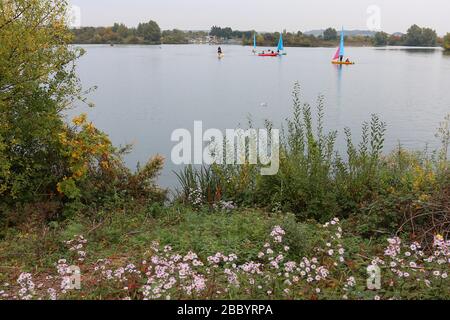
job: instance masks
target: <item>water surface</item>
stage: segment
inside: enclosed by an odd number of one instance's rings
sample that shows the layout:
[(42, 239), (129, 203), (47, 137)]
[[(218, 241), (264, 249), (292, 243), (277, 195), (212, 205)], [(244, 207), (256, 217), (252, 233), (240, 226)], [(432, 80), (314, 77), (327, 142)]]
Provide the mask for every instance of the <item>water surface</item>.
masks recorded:
[(174, 186), (177, 180), (171, 171), (180, 169), (170, 163), (170, 153), (174, 144), (170, 140), (172, 131), (179, 128), (193, 130), (194, 120), (202, 120), (205, 128), (225, 129), (245, 125), (250, 115), (256, 124), (261, 124), (263, 119), (270, 119), (278, 128), (290, 114), (292, 107), (291, 94), (294, 83), (298, 81), (301, 85), (304, 101), (314, 104), (318, 95), (325, 95), (327, 129), (340, 129), (339, 148), (343, 147), (342, 129), (349, 126), (357, 139), (362, 122), (370, 119), (370, 114), (377, 113), (388, 125), (386, 151), (392, 150), (399, 142), (409, 148), (424, 149), (428, 143), (432, 147), (436, 146), (435, 132), (439, 124), (450, 111), (450, 56), (445, 55), (439, 50), (420, 50), (360, 48), (348, 48), (347, 52), (357, 65), (338, 67), (330, 64), (330, 58), (335, 53), (335, 48), (287, 48), (288, 55), (281, 58), (259, 57), (251, 55), (251, 48), (238, 46), (223, 46), (225, 57), (221, 61), (217, 58), (216, 47), (206, 45), (190, 46), (84, 46), (88, 53), (78, 62), (78, 71), (84, 87), (98, 86), (97, 90), (88, 97), (97, 106), (93, 109), (79, 108), (72, 112), (86, 111), (97, 126), (109, 134), (115, 144), (134, 143), (133, 152), (125, 158), (129, 167), (135, 167), (137, 162), (144, 162), (152, 155), (158, 153), (167, 157), (166, 167), (160, 180), (162, 186)]

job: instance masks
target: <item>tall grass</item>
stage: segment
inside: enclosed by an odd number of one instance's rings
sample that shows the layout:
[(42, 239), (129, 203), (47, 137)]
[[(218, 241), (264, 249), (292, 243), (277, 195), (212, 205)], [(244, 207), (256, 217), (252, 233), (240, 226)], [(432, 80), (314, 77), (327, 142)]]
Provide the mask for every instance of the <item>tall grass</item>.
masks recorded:
[(231, 200), (240, 205), (262, 207), (274, 211), (293, 212), (300, 220), (313, 219), (323, 222), (337, 216), (343, 218), (358, 215), (374, 215), (373, 210), (377, 204), (383, 203), (377, 210), (375, 221), (377, 226), (382, 225), (390, 230), (404, 218), (404, 212), (395, 207), (402, 201), (423, 201), (432, 198), (438, 193), (447, 190), (450, 184), (448, 177), (448, 154), (449, 136), (448, 121), (442, 125), (439, 134), (443, 147), (432, 156), (422, 152), (409, 152), (400, 147), (388, 156), (383, 153), (386, 129), (386, 124), (376, 115), (372, 115), (370, 121), (362, 123), (362, 133), (358, 143), (354, 142), (353, 135), (349, 128), (345, 128), (346, 153), (342, 154), (337, 151), (336, 143), (338, 131), (325, 132), (324, 119), (324, 98), (320, 95), (315, 108), (302, 101), (300, 86), (296, 84), (293, 91), (293, 111), (283, 128), (280, 149), (280, 168), (278, 174), (271, 176), (259, 176), (258, 166), (247, 165), (241, 166), (214, 165), (210, 167), (198, 169), (190, 167), (179, 173), (178, 177), (182, 188), (182, 199), (188, 202), (191, 192), (195, 190), (202, 194), (205, 205), (224, 199)]

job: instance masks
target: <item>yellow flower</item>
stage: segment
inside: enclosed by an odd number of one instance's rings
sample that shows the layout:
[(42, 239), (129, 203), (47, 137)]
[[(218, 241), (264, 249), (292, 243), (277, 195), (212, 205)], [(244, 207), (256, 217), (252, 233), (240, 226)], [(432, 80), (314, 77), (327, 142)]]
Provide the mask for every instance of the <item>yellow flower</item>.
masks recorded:
[(57, 190), (60, 194), (64, 193), (62, 192), (61, 183), (58, 183), (57, 186)]
[(77, 178), (79, 178), (83, 176), (83, 172), (82, 171), (78, 171), (74, 173), (74, 177)]
[(92, 122), (90, 122), (86, 127), (86, 128), (89, 132), (94, 133), (96, 129)]
[(106, 161), (102, 161), (101, 164), (101, 166), (105, 169), (109, 169), (109, 163)]
[(84, 113), (80, 115), (79, 116), (74, 118), (72, 121), (75, 125), (79, 126), (85, 123), (87, 118), (87, 115)]
[(80, 156), (77, 152), (73, 152), (71, 155), (73, 159), (79, 159), (80, 157)]

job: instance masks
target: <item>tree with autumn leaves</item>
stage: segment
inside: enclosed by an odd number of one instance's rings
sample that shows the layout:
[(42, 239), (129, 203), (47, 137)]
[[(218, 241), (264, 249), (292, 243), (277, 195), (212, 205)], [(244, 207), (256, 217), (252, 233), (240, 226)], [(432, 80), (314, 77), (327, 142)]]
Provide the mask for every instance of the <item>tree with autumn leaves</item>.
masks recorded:
[[(147, 192), (154, 189), (154, 177), (163, 166), (163, 158), (157, 157), (147, 165), (153, 169), (147, 171), (148, 175), (142, 175), (147, 166), (136, 173), (130, 172), (123, 164), (120, 151), (112, 145), (106, 134), (100, 131), (83, 115), (74, 119), (71, 123), (66, 123), (63, 114), (76, 101), (85, 101), (80, 83), (75, 71), (75, 63), (84, 51), (70, 45), (73, 36), (68, 27), (67, 19), (68, 3), (64, 0), (3, 0), (0, 4), (0, 212), (6, 212), (8, 208), (22, 204), (57, 199), (62, 202), (72, 201), (87, 202), (89, 197), (99, 197), (95, 193), (101, 189), (105, 192), (110, 188), (129, 188), (131, 183), (134, 190), (141, 192), (143, 187)], [(135, 179), (140, 172), (142, 180)], [(158, 189), (157, 195), (163, 195)]]

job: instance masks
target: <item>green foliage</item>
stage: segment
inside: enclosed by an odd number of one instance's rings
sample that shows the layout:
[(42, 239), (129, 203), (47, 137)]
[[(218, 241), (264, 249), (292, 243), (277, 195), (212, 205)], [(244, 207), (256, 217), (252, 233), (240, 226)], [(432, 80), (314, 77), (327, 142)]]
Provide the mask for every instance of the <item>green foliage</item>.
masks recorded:
[[(424, 263), (435, 251), (444, 256), (448, 246), (438, 251), (418, 250), (418, 245), (398, 238), (390, 239), (390, 250), (395, 240), (395, 258), (385, 254), (388, 243), (383, 239), (379, 241), (366, 240), (354, 234), (354, 230), (350, 229), (352, 221), (339, 222), (335, 219), (325, 227), (314, 222), (298, 223), (293, 215), (270, 214), (253, 210), (239, 210), (232, 214), (209, 215), (204, 212), (194, 212), (185, 207), (153, 205), (147, 209), (140, 207), (122, 209), (109, 212), (97, 212), (92, 219), (85, 216), (78, 216), (61, 224), (24, 226), (19, 229), (10, 229), (0, 242), (0, 276), (2, 292), (13, 298), (21, 288), (15, 284), (21, 272), (30, 272), (37, 283), (32, 299), (49, 299), (47, 288), (56, 288), (59, 299), (141, 299), (147, 281), (146, 272), (153, 272), (149, 267), (166, 253), (171, 261), (189, 264), (190, 257), (201, 263), (195, 270), (205, 279), (205, 291), (193, 294), (186, 294), (181, 286), (175, 286), (169, 291), (171, 298), (198, 299), (356, 299), (448, 299), (448, 264), (435, 261)], [(55, 270), (55, 262), (66, 258), (66, 263), (80, 266), (83, 276), (82, 290), (66, 292), (59, 290), (61, 281)], [(378, 264), (382, 270), (382, 289), (377, 291), (367, 290), (367, 266), (381, 258), (385, 262)], [(227, 256), (234, 254), (238, 257), (228, 263), (223, 261), (212, 267), (209, 259), (218, 253)], [(85, 253), (82, 261), (78, 252), (68, 249), (78, 242), (64, 243), (82, 235), (85, 240), (79, 249)], [(243, 263), (258, 267), (259, 272), (241, 272)], [(274, 230), (282, 230), (281, 243), (274, 242)], [(229, 271), (238, 274), (239, 286), (235, 286)], [(314, 279), (317, 270), (326, 272), (321, 280)], [(401, 276), (391, 267), (393, 262), (403, 272)], [(138, 273), (125, 272), (131, 268)], [(275, 259), (280, 262), (273, 268)], [(166, 299), (166, 294), (158, 298)]]
[(163, 43), (172, 44), (185, 44), (189, 43), (189, 40), (186, 33), (180, 30), (176, 29), (172, 30), (167, 30), (162, 32), (162, 41)]
[[(162, 201), (165, 197), (165, 191), (159, 190), (154, 181), (163, 164), (162, 157), (156, 157), (135, 173), (126, 168), (121, 157), (124, 151), (113, 147), (108, 137), (87, 120), (84, 114), (73, 119), (72, 125), (65, 122), (64, 114), (75, 100), (84, 102), (80, 85), (74, 70), (76, 61), (84, 52), (71, 46), (72, 37), (66, 22), (67, 2), (46, 0), (15, 0), (2, 2), (0, 18), (0, 102), (0, 199), (2, 215), (0, 221), (9, 220), (21, 204), (57, 200), (66, 205), (67, 211), (75, 212), (85, 204), (102, 205), (110, 200), (127, 197), (145, 201)], [(140, 28), (147, 39), (153, 40), (151, 32), (157, 29), (153, 22)], [(124, 25), (114, 25), (117, 32), (125, 32)]]
[[(283, 39), (286, 47), (330, 47), (338, 45), (338, 36), (334, 39), (326, 39), (322, 36), (317, 37), (311, 34), (310, 35), (299, 32), (283, 32)], [(262, 33), (257, 35), (257, 46), (265, 46), (272, 47), (277, 45), (280, 36), (280, 32), (270, 33)], [(371, 44), (372, 38), (368, 36), (350, 36), (345, 38), (348, 45), (358, 46)], [(253, 35), (241, 38), (243, 45), (253, 45)]]
[(155, 44), (159, 44), (161, 39), (161, 32), (160, 28), (156, 22), (154, 21), (150, 21), (147, 23), (140, 23), (137, 28), (137, 34), (138, 36), (143, 38), (146, 43)]
[[(442, 221), (435, 216), (446, 205), (444, 200), (450, 186), (448, 166), (448, 153), (450, 140), (448, 120), (442, 124), (438, 136), (442, 143), (442, 148), (434, 153), (431, 157), (423, 153), (407, 151), (400, 147), (393, 154), (383, 155), (384, 136), (386, 131), (386, 126), (377, 115), (372, 115), (370, 122), (363, 123), (361, 138), (356, 145), (349, 129), (344, 130), (347, 147), (345, 155), (338, 154), (335, 145), (337, 132), (324, 132), (324, 98), (319, 97), (315, 113), (310, 105), (301, 101), (300, 88), (296, 85), (293, 96), (293, 115), (287, 121), (280, 147), (280, 168), (278, 174), (271, 176), (261, 176), (259, 172), (260, 166), (247, 164), (238, 166), (216, 164), (201, 168), (187, 167), (177, 174), (181, 187), (180, 200), (198, 209), (205, 207), (214, 208), (223, 201), (231, 202), (239, 206), (254, 206), (268, 209), (273, 212), (293, 212), (300, 221), (311, 219), (322, 222), (327, 221), (336, 216), (343, 218), (354, 217), (360, 224), (357, 231), (369, 237), (396, 232), (405, 221), (407, 210), (410, 217), (422, 216), (426, 214), (428, 218), (408, 223), (405, 228), (409, 230), (422, 228), (439, 232), (442, 225), (436, 222), (434, 227), (429, 225), (431, 220)], [(422, 205), (430, 202), (434, 205)], [(266, 124), (270, 131), (271, 124)]]
[(145, 255), (153, 241), (157, 241), (164, 245), (170, 245), (179, 252), (194, 251), (204, 259), (219, 252), (237, 254), (241, 261), (258, 259), (258, 254), (268, 239), (268, 235), (274, 225), (281, 225), (286, 231), (286, 244), (291, 247), (290, 258), (296, 259), (308, 254), (319, 241), (321, 232), (315, 224), (298, 224), (293, 215), (275, 215), (253, 210), (243, 210), (234, 214), (223, 214), (210, 215), (205, 212), (195, 212), (186, 207), (180, 206), (165, 207), (153, 204), (146, 209), (142, 207), (126, 207), (122, 210), (115, 209), (109, 212), (102, 211), (94, 213), (91, 218), (81, 215), (75, 216), (59, 224), (55, 223), (50, 228), (44, 224), (38, 224), (24, 231), (10, 228), (0, 243), (0, 259), (9, 267), (17, 263), (26, 268), (54, 268), (54, 262), (68, 255), (62, 243), (73, 238), (77, 235), (85, 234), (89, 241), (88, 249), (94, 256), (88, 256), (88, 260), (94, 262), (98, 259), (114, 256), (121, 251), (130, 257), (139, 257)]
[(408, 30), (404, 41), (406, 46), (436, 46), (437, 42), (437, 35), (435, 31), (429, 28), (422, 28), (416, 25), (412, 25)]
[(217, 26), (213, 26), (210, 31), (210, 36), (212, 36), (224, 39), (231, 39), (233, 36), (233, 30), (230, 28), (229, 27), (223, 28)]
[(443, 41), (444, 39), (444, 49), (448, 51), (450, 50), (450, 33), (447, 33), (444, 38)]
[(383, 32), (377, 32), (374, 37), (373, 40), (373, 44), (376, 46), (385, 46), (388, 44), (389, 36), (387, 33)]
[(388, 39), (388, 43), (386, 43), (390, 46), (399, 46), (404, 45), (404, 36), (394, 35), (390, 35)]
[[(176, 29), (162, 31), (158, 41), (146, 41), (143, 36), (139, 35), (137, 28), (128, 27), (123, 24), (116, 23), (111, 27), (84, 27), (70, 30), (74, 36), (73, 43), (80, 44), (157, 44), (161, 43), (168, 44), (187, 44), (192, 40), (205, 39), (209, 32), (199, 31), (184, 31)], [(156, 25), (153, 29), (157, 30)]]
[[(287, 47), (307, 47), (328, 46), (335, 45), (335, 41), (327, 42), (315, 37), (314, 35), (306, 35), (301, 32), (294, 33), (288, 32), (284, 32), (283, 35), (284, 45)], [(276, 46), (279, 40), (280, 36), (279, 31), (274, 33), (263, 33), (257, 35), (257, 46), (266, 46), (271, 47)], [(251, 36), (242, 38), (243, 45), (253, 45), (253, 36)]]
[(55, 186), (64, 171), (64, 160), (59, 157), (60, 144), (58, 134), (65, 129), (61, 114), (80, 92), (73, 66), (74, 61), (83, 53), (68, 46), (71, 36), (65, 25), (64, 15), (66, 8), (66, 1), (57, 2), (44, 0), (24, 1), (18, 0), (2, 3), (0, 18), (0, 41), (2, 45), (0, 51), (0, 148), (2, 163), (0, 167), (0, 196), (2, 200), (9, 203), (17, 200), (30, 201), (53, 192), (49, 186)]
[(333, 40), (337, 40), (338, 36), (337, 30), (333, 28), (329, 28), (325, 30), (323, 34), (323, 39), (326, 41)]
[(301, 103), (300, 90), (298, 85), (294, 88), (293, 101), (293, 118), (288, 120), (286, 133), (281, 150), (280, 170), (276, 176), (261, 176), (257, 188), (258, 201), (269, 206), (276, 204), (281, 207), (283, 211), (290, 211), (294, 212), (303, 219), (310, 218), (315, 218), (319, 220), (327, 219), (338, 211), (335, 195), (332, 190), (331, 172), (333, 163), (334, 146), (337, 132), (323, 133), (323, 126), (323, 98), (319, 97), (317, 108), (318, 116), (318, 126), (314, 129), (311, 106)]
[(111, 27), (85, 27), (73, 29), (71, 31), (74, 36), (73, 42), (79, 44), (155, 44), (161, 44), (161, 31), (157, 23), (153, 21), (149, 21), (151, 22), (139, 24), (137, 28), (130, 28), (123, 24), (116, 23)]
[(203, 257), (213, 255), (218, 252), (235, 252), (243, 259), (256, 259), (259, 251), (264, 244), (266, 236), (270, 231), (271, 224), (278, 220), (253, 211), (241, 215), (217, 214), (213, 216), (201, 212), (197, 213), (185, 212), (181, 223), (166, 228), (162, 228), (156, 231), (156, 238), (161, 244), (173, 246), (178, 251), (187, 252), (193, 250)]

